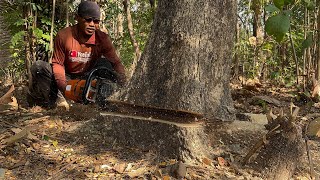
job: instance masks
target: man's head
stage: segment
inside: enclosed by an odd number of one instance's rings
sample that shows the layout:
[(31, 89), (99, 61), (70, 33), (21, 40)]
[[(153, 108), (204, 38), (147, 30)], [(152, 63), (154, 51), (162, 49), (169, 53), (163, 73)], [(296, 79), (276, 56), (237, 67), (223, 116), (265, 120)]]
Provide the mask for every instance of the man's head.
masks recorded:
[(90, 1), (84, 1), (80, 3), (78, 8), (77, 17), (78, 24), (82, 33), (89, 36), (93, 34), (98, 26), (100, 19), (100, 9), (97, 3)]

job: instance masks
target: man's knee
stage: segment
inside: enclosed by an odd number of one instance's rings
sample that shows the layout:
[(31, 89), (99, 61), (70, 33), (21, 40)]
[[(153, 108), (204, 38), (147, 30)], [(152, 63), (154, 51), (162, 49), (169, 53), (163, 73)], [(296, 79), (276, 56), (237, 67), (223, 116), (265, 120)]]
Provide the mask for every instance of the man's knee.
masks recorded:
[(43, 76), (41, 75), (51, 76), (52, 74), (52, 69), (51, 65), (47, 62), (43, 61), (37, 61), (33, 63), (31, 67), (31, 72), (33, 76), (40, 76), (38, 75)]

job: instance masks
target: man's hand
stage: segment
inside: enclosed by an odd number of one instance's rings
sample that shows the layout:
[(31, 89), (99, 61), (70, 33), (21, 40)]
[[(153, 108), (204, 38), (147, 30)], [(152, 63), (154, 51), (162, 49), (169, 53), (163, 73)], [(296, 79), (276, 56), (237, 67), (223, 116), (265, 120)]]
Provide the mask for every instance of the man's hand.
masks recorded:
[(116, 81), (117, 79), (117, 84), (121, 87), (123, 87), (126, 83), (126, 78), (125, 74), (119, 74), (118, 72), (117, 76)]
[(64, 96), (64, 95), (65, 94), (60, 91), (58, 91), (56, 103), (56, 105), (58, 109), (62, 108), (64, 110), (69, 111), (70, 107)]

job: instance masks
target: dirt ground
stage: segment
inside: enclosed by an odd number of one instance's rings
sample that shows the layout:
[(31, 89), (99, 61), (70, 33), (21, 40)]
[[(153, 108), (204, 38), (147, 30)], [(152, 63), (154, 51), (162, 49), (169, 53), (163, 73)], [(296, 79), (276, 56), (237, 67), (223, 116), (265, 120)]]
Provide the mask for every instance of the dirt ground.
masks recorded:
[[(19, 110), (0, 111), (0, 159), (0, 180), (3, 175), (5, 179), (137, 179), (178, 179), (179, 174), (183, 174), (184, 179), (262, 179), (263, 172), (257, 172), (250, 166), (243, 166), (241, 162), (248, 151), (266, 132), (263, 125), (251, 123), (242, 117), (242, 113), (265, 113), (266, 108), (272, 108), (275, 114), (279, 113), (282, 107), (287, 113), (291, 102), (300, 107), (299, 122), (302, 126), (318, 116), (319, 109), (312, 104), (308, 98), (301, 96), (293, 89), (285, 87), (281, 88), (275, 88), (268, 84), (257, 87), (250, 88), (234, 83), (231, 91), (237, 113), (238, 121), (223, 133), (219, 134), (219, 138), (212, 141), (213, 157), (203, 159), (196, 164), (183, 164), (175, 159), (158, 159), (156, 151), (122, 146), (116, 142), (114, 137), (106, 135), (105, 132), (108, 128), (104, 122), (96, 120), (100, 112), (96, 107), (89, 105), (72, 104), (69, 113), (62, 109), (45, 110), (38, 107), (27, 108), (25, 100), (25, 88), (21, 85), (17, 86), (14, 95), (17, 99), (19, 104)], [(311, 179), (307, 155), (305, 152), (303, 163), (299, 165), (292, 179)], [(320, 159), (319, 155), (320, 143), (313, 139), (310, 143), (310, 149), (316, 174), (320, 174)], [(253, 97), (263, 95), (278, 100), (280, 104), (253, 102)], [(5, 144), (4, 141), (11, 137), (16, 137), (20, 135), (17, 139), (13, 139), (11, 144)], [(10, 88), (1, 86), (0, 97)]]

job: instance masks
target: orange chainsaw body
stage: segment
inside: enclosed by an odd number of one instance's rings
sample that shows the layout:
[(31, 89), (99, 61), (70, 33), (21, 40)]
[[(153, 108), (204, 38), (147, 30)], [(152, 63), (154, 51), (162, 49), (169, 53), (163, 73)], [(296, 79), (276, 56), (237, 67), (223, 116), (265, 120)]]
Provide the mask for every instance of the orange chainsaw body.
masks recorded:
[[(65, 89), (65, 94), (66, 98), (67, 98), (76, 102), (82, 102), (83, 100), (83, 92), (86, 82), (86, 80), (80, 79), (72, 79), (67, 82), (66, 91)], [(96, 79), (91, 82), (91, 86), (88, 97), (90, 98), (94, 98), (96, 92), (95, 90), (97, 83)]]
[(116, 88), (116, 84), (115, 86), (117, 74), (112, 70), (106, 67), (98, 67), (93, 69), (87, 74), (83, 78), (73, 79), (67, 81), (67, 85), (65, 91), (65, 97), (78, 103), (88, 104), (89, 103), (97, 103), (102, 105), (105, 104), (105, 99), (111, 95)]

